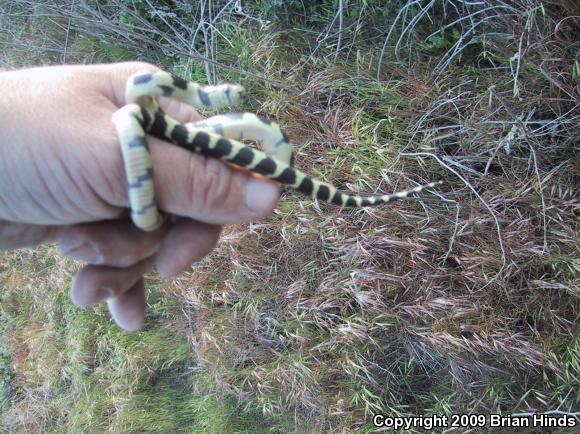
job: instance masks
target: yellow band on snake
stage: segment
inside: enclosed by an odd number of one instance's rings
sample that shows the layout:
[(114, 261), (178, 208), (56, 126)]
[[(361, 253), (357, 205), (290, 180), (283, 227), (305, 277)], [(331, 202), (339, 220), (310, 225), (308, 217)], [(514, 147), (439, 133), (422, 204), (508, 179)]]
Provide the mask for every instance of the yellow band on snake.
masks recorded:
[[(293, 166), (293, 148), (286, 135), (277, 124), (251, 113), (233, 113), (215, 116), (195, 123), (181, 124), (163, 112), (154, 98), (158, 96), (173, 98), (199, 108), (216, 109), (241, 103), (245, 92), (241, 86), (226, 84), (215, 86), (204, 86), (187, 81), (163, 71), (137, 73), (129, 78), (126, 87), (126, 100), (128, 104), (117, 111), (113, 118), (121, 146), (127, 179), (132, 219), (136, 226), (147, 231), (155, 229), (163, 222), (155, 201), (153, 177), (153, 164), (146, 140), (147, 133), (194, 152), (220, 159), (275, 180), (313, 198), (343, 207), (361, 207), (381, 204), (404, 198), (442, 183), (434, 182), (408, 190), (391, 194), (358, 195), (340, 191), (332, 185), (313, 178)], [(265, 151), (247, 147), (242, 140), (260, 141)]]

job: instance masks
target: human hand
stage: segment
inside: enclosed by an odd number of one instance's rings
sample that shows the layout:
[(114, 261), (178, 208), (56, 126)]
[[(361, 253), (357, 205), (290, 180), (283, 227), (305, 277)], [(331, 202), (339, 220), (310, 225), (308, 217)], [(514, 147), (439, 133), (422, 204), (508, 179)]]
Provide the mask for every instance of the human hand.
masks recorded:
[[(155, 171), (155, 189), (159, 208), (172, 215), (154, 232), (143, 232), (134, 227), (128, 217), (128, 194), (121, 153), (111, 117), (114, 112), (125, 104), (124, 95), (126, 79), (136, 71), (156, 68), (146, 63), (133, 62), (120, 64), (46, 67), (0, 73), (3, 96), (0, 106), (0, 250), (32, 246), (47, 242), (58, 242), (61, 254), (89, 263), (74, 278), (70, 297), (81, 308), (106, 299), (113, 319), (125, 330), (135, 330), (143, 326), (145, 305), (143, 275), (155, 266), (163, 278), (178, 274), (208, 253), (215, 246), (222, 224), (247, 222), (267, 215), (274, 207), (278, 198), (278, 188), (274, 183), (231, 168), (219, 160), (192, 153), (154, 138), (148, 138)], [(167, 113), (183, 123), (201, 119), (194, 109), (176, 101), (161, 99), (160, 104)]]

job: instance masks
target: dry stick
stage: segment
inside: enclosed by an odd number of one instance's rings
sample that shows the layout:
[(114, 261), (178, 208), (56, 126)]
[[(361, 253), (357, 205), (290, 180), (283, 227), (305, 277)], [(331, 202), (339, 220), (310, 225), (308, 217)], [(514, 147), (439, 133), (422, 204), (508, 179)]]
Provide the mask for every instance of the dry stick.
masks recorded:
[[(441, 60), (434, 69), (436, 71), (439, 73), (438, 76), (442, 73), (457, 55), (459, 55), (468, 44), (462, 45), (463, 41), (470, 35), (475, 32), (476, 28), (481, 24), (485, 22), (494, 18), (504, 18), (504, 15), (491, 15), (475, 23), (472, 27), (462, 34), (455, 44), (446, 52)], [(507, 14), (505, 15), (512, 16), (516, 14)]]
[(506, 265), (506, 254), (504, 246), (499, 222), (494, 212), (476, 190), (461, 174), (441, 160), (438, 156), (432, 153), (424, 152), (417, 152), (413, 153), (401, 153), (400, 156), (409, 156), (413, 157), (422, 156), (428, 156), (433, 158), (442, 166), (454, 174), (470, 189), (486, 208), (489, 212), (494, 220), (496, 225), (496, 229), (502, 257), (502, 266), (496, 276), (500, 274), (503, 269)]
[[(105, 17), (86, 4), (85, 0), (80, 0), (85, 10), (93, 14), (97, 19), (92, 19), (81, 15), (75, 16), (80, 20), (92, 25), (96, 28), (101, 28), (110, 31), (127, 40), (133, 44), (138, 41), (152, 45), (163, 50), (168, 50), (167, 46), (146, 36), (140, 34), (134, 33), (129, 34), (126, 29), (121, 29)], [(263, 82), (267, 83), (273, 87), (286, 90), (298, 94), (303, 91), (299, 89), (267, 78), (258, 74), (252, 73), (233, 66), (224, 64), (206, 57), (196, 52), (192, 53), (182, 49), (177, 46), (163, 33), (156, 29), (153, 31), (164, 38), (173, 45), (172, 53), (195, 59), (202, 62), (208, 62), (220, 68), (224, 68), (235, 72), (243, 76), (250, 77)], [(83, 31), (87, 32), (87, 28), (83, 28)]]
[(535, 173), (538, 180), (540, 192), (540, 196), (542, 205), (543, 231), (543, 250), (547, 252), (548, 251), (547, 236), (547, 226), (546, 207), (542, 184), (542, 180), (540, 176), (535, 149), (533, 148), (532, 144), (529, 144), (530, 151), (533, 158), (534, 166)]
[(195, 21), (192, 21), (191, 27), (190, 27), (189, 31), (190, 37), (187, 45), (189, 54), (190, 54), (187, 59), (186, 66), (187, 79), (191, 79), (191, 74), (188, 72), (191, 71), (192, 62), (192, 58), (191, 56), (195, 51), (195, 36), (194, 27)]
[[(219, 10), (217, 14), (214, 17), (214, 21), (218, 19), (231, 4), (234, 3), (235, 0), (229, 0), (227, 4), (223, 6), (221, 10)], [(234, 5), (232, 9), (232, 11), (235, 9), (236, 5)]]
[(457, 201), (445, 198), (444, 196), (433, 190), (433, 191), (429, 190), (430, 193), (440, 198), (442, 201), (455, 204), (456, 210), (456, 214), (454, 230), (452, 236), (449, 241), (449, 246), (447, 251), (443, 258), (442, 262), (445, 262), (451, 253), (453, 246), (455, 242), (458, 230), (459, 223), (459, 219), (460, 207)]
[(532, 122), (535, 123), (539, 123), (542, 125), (531, 132), (536, 136), (540, 136), (550, 134), (549, 130), (551, 127), (568, 124), (573, 124), (580, 116), (574, 116), (566, 120), (561, 120), (565, 117), (578, 111), (578, 105), (576, 105), (555, 119), (551, 119), (543, 121), (537, 120)]
[(560, 409), (563, 405), (564, 403), (568, 398), (571, 393), (572, 393), (573, 389), (570, 389), (569, 391), (563, 399), (555, 410), (556, 411), (560, 411)]
[(549, 71), (545, 68), (543, 64), (539, 68), (542, 73), (547, 80), (551, 83), (569, 96), (573, 101), (580, 102), (578, 95), (575, 95), (573, 89), (569, 89), (566, 85), (551, 75)]
[[(164, 24), (172, 30), (174, 35), (179, 39), (185, 44), (187, 41), (174, 26), (171, 21), (167, 20), (163, 14), (158, 13), (154, 5), (149, 0), (145, 0), (147, 3), (150, 9), (156, 13), (156, 17), (161, 20)], [(140, 15), (131, 10), (126, 7), (124, 7), (126, 11), (130, 12), (132, 16), (140, 21), (147, 26), (150, 26), (150, 23), (142, 18)]]
[[(9, 45), (13, 48), (19, 48), (24, 49), (21, 51), (29, 51), (32, 49), (38, 50), (42, 52), (51, 52), (63, 54), (63, 48), (50, 48), (31, 44), (27, 43), (12, 43)], [(6, 63), (7, 69), (15, 69), (15, 65)]]
[(75, 1), (73, 0), (71, 3), (69, 17), (68, 16), (68, 21), (65, 32), (65, 38), (63, 50), (63, 59), (62, 64), (66, 64), (68, 48), (69, 35), (71, 24), (72, 17), (71, 19), (71, 17), (73, 9), (74, 9)]
[[(518, 83), (518, 80), (520, 69), (522, 54), (522, 49), (524, 34), (526, 32), (522, 32), (519, 43), (518, 47), (518, 51), (510, 60), (510, 70), (512, 70), (512, 74), (514, 78), (513, 96), (518, 98), (521, 101)], [(511, 61), (513, 57), (518, 57), (517, 60), (515, 74), (511, 66)]]
[[(442, 159), (447, 163), (451, 165), (455, 166), (459, 168), (465, 172), (468, 172), (476, 176), (483, 177), (486, 175), (484, 174), (479, 173), (481, 172), (475, 170), (460, 163), (447, 156), (443, 156)], [(460, 160), (465, 162), (465, 159)]]
[(323, 37), (321, 32), (316, 39), (317, 45), (311, 52), (306, 60), (301, 60), (288, 71), (288, 75), (292, 75), (303, 65), (309, 63), (313, 59), (314, 55), (321, 47), (324, 41), (326, 41), (330, 36), (330, 32), (336, 21), (338, 16), (336, 13), (332, 20), (326, 27), (327, 29)]
[(532, 139), (527, 133), (527, 128), (520, 118), (514, 113), (501, 96), (499, 96), (495, 91), (493, 85), (490, 89), (490, 93), (496, 98), (508, 113), (509, 115), (513, 117), (515, 121), (520, 127), (524, 133), (524, 137), (527, 141), (533, 161), (535, 174), (538, 180), (540, 195), (542, 206), (543, 234), (543, 251), (548, 252), (547, 235), (547, 223), (545, 199), (543, 191), (542, 180), (540, 176), (535, 149), (533, 148), (532, 143), (538, 144), (535, 139)]
[(401, 8), (396, 17), (388, 32), (380, 52), (377, 68), (377, 77), (376, 75), (377, 80), (380, 80), (380, 76), (381, 72), (382, 64), (386, 48), (392, 34), (399, 19), (404, 12), (409, 8), (415, 4), (419, 4), (421, 0), (415, 0), (415, 1), (408, 3), (403, 7)]
[(464, 20), (469, 19), (473, 25), (473, 17), (479, 14), (492, 10), (496, 9), (503, 8), (507, 9), (513, 12), (518, 12), (514, 8), (506, 6), (498, 5), (500, 6), (494, 6), (485, 8), (472, 13), (466, 16), (462, 16), (454, 21), (444, 26), (427, 36), (424, 40), (427, 40), (440, 33), (445, 31), (446, 29), (454, 26)]
[[(206, 23), (204, 18), (205, 14), (205, 2), (200, 2), (198, 6), (199, 19), (196, 14), (195, 20), (197, 24), (196, 28), (192, 36), (192, 41), (196, 41), (199, 32), (203, 33), (203, 37), (206, 56), (203, 57), (207, 60), (203, 60), (204, 69), (208, 78), (208, 83), (212, 85), (212, 78), (209, 74), (208, 68), (208, 64), (209, 56), (207, 56), (207, 38), (206, 31), (205, 27)], [(193, 49), (192, 51), (190, 48), (190, 51), (201, 55), (198, 50)]]
[(451, 202), (455, 202), (456, 206), (456, 216), (455, 220), (454, 231), (449, 241), (449, 246), (447, 251), (443, 258), (442, 262), (445, 262), (451, 253), (454, 244), (456, 239), (459, 223), (459, 219), (460, 207), (458, 202), (454, 201)]
[[(446, 104), (451, 103), (455, 108), (458, 114), (458, 117), (461, 118), (461, 111), (457, 107), (454, 102), (462, 96), (471, 92), (469, 91), (470, 90), (459, 93), (458, 95), (448, 98), (444, 99), (440, 99), (436, 101), (436, 105), (424, 113), (418, 121), (415, 130), (417, 130), (428, 117), (432, 113), (442, 106)], [(451, 94), (455, 89), (473, 82), (473, 80), (468, 80), (460, 83), (445, 91), (446, 94)]]
[(442, 262), (445, 262), (451, 253), (453, 246), (455, 242), (458, 230), (459, 223), (459, 219), (460, 207), (458, 201), (448, 199), (443, 196), (435, 191), (429, 191), (433, 194), (438, 197), (443, 201), (455, 204), (456, 210), (456, 215), (455, 220), (454, 231), (449, 241), (449, 246), (447, 251), (442, 260)]
[[(157, 17), (168, 27), (172, 30), (174, 35), (178, 41), (169, 38), (167, 34), (161, 31), (133, 10), (122, 4), (116, 3), (114, 4), (128, 14), (134, 19), (142, 25), (138, 28), (143, 33), (148, 33), (162, 37), (167, 42), (163, 46), (163, 50), (167, 50), (170, 47), (179, 47), (178, 40), (187, 46), (187, 42), (177, 29), (162, 15), (158, 14)], [(104, 29), (123, 37), (131, 43), (135, 44), (131, 37), (133, 37), (138, 40), (147, 41), (151, 39), (128, 29), (118, 26), (112, 22), (100, 12), (87, 5), (85, 0), (81, 0), (81, 5), (84, 10), (97, 18), (97, 21), (91, 21), (85, 16), (81, 15), (77, 17), (86, 23), (93, 23), (94, 27)], [(149, 1), (148, 6), (155, 9)], [(137, 25), (132, 25), (131, 28), (137, 28)], [(102, 36), (100, 33), (96, 36)]]
[[(419, 129), (429, 116), (438, 109), (443, 106), (447, 104), (452, 104), (458, 114), (458, 116), (461, 120), (461, 112), (457, 106), (454, 101), (458, 99), (462, 96), (469, 92), (463, 92), (453, 97), (437, 101), (435, 106), (426, 111), (419, 119), (417, 122), (417, 126), (414, 128), (415, 130), (412, 135), (404, 149), (407, 149), (411, 144), (414, 138), (419, 131)], [(446, 92), (449, 93), (458, 87), (459, 87), (470, 82), (471, 80), (461, 83)]]
[[(124, 11), (130, 14), (131, 16), (142, 24), (144, 30), (149, 30), (162, 36), (167, 40), (171, 41), (172, 46), (177, 44), (169, 39), (161, 32), (156, 28), (151, 25), (149, 21), (145, 20), (142, 16), (134, 12), (134, 11), (123, 5), (119, 5), (124, 9)], [(187, 42), (181, 34), (173, 25), (170, 21), (166, 19), (164, 15), (157, 13), (156, 16), (169, 28), (173, 31), (173, 35), (185, 45)], [(145, 0), (152, 11), (157, 12), (153, 4), (149, 0)]]
[[(211, 57), (211, 50), (209, 46), (208, 39), (206, 24), (205, 16), (206, 2), (202, 0), (200, 3), (201, 14), (200, 21), (201, 29), (203, 36), (204, 45), (205, 51), (205, 55), (209, 60)], [(207, 61), (204, 61), (204, 67), (206, 74), (207, 80), (210, 85), (214, 84), (213, 78), (211, 74), (210, 65)]]
[[(194, 43), (198, 32), (193, 30), (194, 25), (197, 21), (198, 29), (200, 24), (194, 17), (191, 28), (188, 29), (191, 36), (189, 41), (185, 39), (171, 21), (167, 20), (163, 14), (157, 13), (157, 17), (170, 29), (173, 31), (173, 35), (184, 45), (187, 46), (190, 56), (188, 56), (185, 70), (187, 75), (183, 78), (191, 79), (190, 68), (191, 70), (191, 54), (196, 51), (194, 47)], [(122, 7), (135, 18), (141, 22), (146, 26), (150, 26), (149, 22), (142, 19), (140, 15), (129, 9), (125, 6)], [(149, 0), (145, 0), (152, 11), (156, 11), (155, 7)], [(184, 23), (178, 22), (184, 29), (185, 27)], [(163, 33), (162, 37), (167, 38)]]
[[(208, 8), (208, 12), (210, 20), (209, 22), (210, 30), (210, 42), (212, 58), (215, 61), (217, 57), (217, 53), (216, 28), (214, 24), (215, 22), (215, 16), (213, 16), (212, 1), (210, 0), (208, 4), (209, 4)], [(216, 79), (216, 71), (215, 64), (211, 64), (212, 73), (212, 77), (215, 82)]]
[[(451, 49), (447, 51), (435, 69), (440, 74), (448, 65), (465, 47), (460, 44), (482, 23), (492, 18), (504, 18), (508, 15), (516, 15), (514, 8), (502, 3), (498, 4), (500, 5), (481, 9), (465, 17), (461, 18), (431, 34), (428, 38), (433, 36), (458, 22), (468, 19), (471, 21), (471, 28), (466, 32), (462, 34), (460, 38)], [(422, 17), (433, 7), (434, 1), (432, 1), (423, 7), (420, 0), (408, 1), (399, 11), (385, 39), (380, 52), (377, 68), (377, 80), (380, 80), (380, 76), (385, 50), (393, 32), (402, 15), (407, 13), (411, 7), (418, 4), (421, 10), (411, 21), (408, 25), (404, 26), (398, 39), (395, 49), (397, 59), (399, 59), (399, 52), (402, 41), (405, 34), (412, 31)], [(491, 10), (506, 9), (512, 13), (505, 12), (497, 15), (488, 16), (476, 23), (473, 22), (473, 17)], [(446, 57), (447, 61), (443, 62)]]
[(426, 15), (433, 6), (436, 0), (430, 0), (432, 1), (423, 8), (420, 4), (419, 6), (421, 10), (409, 23), (408, 25), (404, 27), (400, 34), (399, 38), (395, 47), (395, 56), (398, 60), (400, 57), (400, 50), (402, 41), (405, 34), (412, 31), (423, 16)]
[[(192, 26), (188, 30), (191, 35), (188, 41), (180, 33), (171, 22), (166, 19), (162, 14), (157, 14), (158, 18), (162, 20), (166, 26), (172, 30), (175, 37), (182, 42), (183, 45), (187, 46), (189, 55), (187, 61), (187, 66), (186, 70), (189, 71), (191, 66), (191, 57), (193, 53), (200, 55), (194, 48), (194, 43), (199, 29), (204, 27), (207, 24), (211, 27), (212, 43), (212, 48), (211, 52), (212, 58), (215, 61), (216, 48), (215, 33), (219, 34), (227, 42), (231, 45), (231, 42), (227, 40), (227, 38), (219, 32), (213, 23), (215, 23), (218, 17), (222, 15), (230, 7), (234, 0), (230, 0), (212, 19), (210, 23), (207, 23), (203, 19), (203, 15), (201, 20), (197, 20), (197, 16), (193, 18)], [(207, 61), (203, 61), (206, 67), (206, 71), (210, 85), (215, 79), (216, 73), (214, 64), (212, 64), (213, 67), (210, 74), (207, 71)], [(129, 10), (125, 7), (132, 15), (146, 25), (150, 25), (148, 22), (144, 22), (140, 16)], [(155, 10), (155, 6), (148, 0), (146, 0), (149, 6), (153, 10)], [(177, 21), (185, 30), (187, 28), (184, 23)], [(193, 28), (197, 22), (197, 28), (193, 30)], [(162, 32), (160, 36), (167, 38)]]
[(338, 37), (337, 45), (335, 55), (335, 61), (337, 60), (339, 53), (341, 49), (343, 34), (343, 2), (344, 1), (340, 0), (338, 2), (338, 12), (337, 12), (339, 20), (339, 24)]
[[(348, 53), (347, 54), (347, 58), (350, 57), (350, 53), (352, 50), (357, 41), (357, 37), (360, 33), (361, 27), (362, 17), (366, 7), (367, 7), (367, 2), (363, 2), (359, 10), (359, 14), (356, 22), (354, 26), (354, 32)], [(357, 71), (358, 69), (358, 61), (357, 63)]]

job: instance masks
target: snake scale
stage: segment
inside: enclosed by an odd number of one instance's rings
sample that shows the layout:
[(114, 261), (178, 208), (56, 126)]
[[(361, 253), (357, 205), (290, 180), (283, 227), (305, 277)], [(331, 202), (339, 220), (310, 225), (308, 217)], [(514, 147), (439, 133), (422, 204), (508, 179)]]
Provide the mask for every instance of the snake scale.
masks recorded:
[[(277, 124), (267, 119), (248, 112), (217, 115), (198, 122), (182, 124), (163, 112), (154, 97), (159, 96), (170, 97), (200, 109), (215, 109), (240, 104), (245, 96), (243, 87), (233, 84), (206, 86), (184, 80), (164, 71), (134, 73), (127, 81), (125, 96), (127, 104), (118, 110), (112, 117), (120, 142), (128, 186), (132, 220), (136, 226), (145, 231), (155, 230), (163, 221), (156, 205), (153, 181), (153, 165), (146, 139), (146, 133), (194, 152), (220, 159), (277, 181), (315, 199), (344, 207), (361, 207), (381, 204), (404, 198), (441, 183), (434, 182), (408, 190), (391, 194), (359, 195), (340, 191), (332, 185), (313, 178), (293, 166), (292, 146), (286, 135)], [(263, 151), (246, 146), (241, 140), (251, 140), (261, 143)]]

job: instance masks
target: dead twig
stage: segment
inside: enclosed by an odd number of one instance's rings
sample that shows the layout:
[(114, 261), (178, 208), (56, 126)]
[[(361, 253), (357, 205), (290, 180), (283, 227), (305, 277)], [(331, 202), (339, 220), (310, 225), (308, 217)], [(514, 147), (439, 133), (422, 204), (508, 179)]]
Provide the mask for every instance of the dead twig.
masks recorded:
[(497, 277), (502, 272), (504, 267), (506, 266), (507, 260), (500, 224), (495, 213), (487, 203), (476, 190), (461, 174), (441, 160), (438, 156), (432, 153), (424, 152), (415, 152), (413, 153), (402, 153), (399, 155), (412, 157), (423, 156), (427, 156), (433, 158), (442, 166), (451, 172), (461, 180), (474, 194), (486, 208), (489, 212), (494, 220), (498, 237), (499, 245), (501, 252), (502, 266), (495, 276)]

